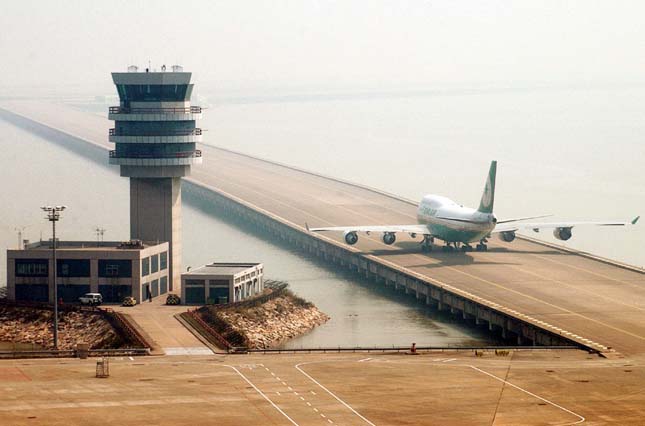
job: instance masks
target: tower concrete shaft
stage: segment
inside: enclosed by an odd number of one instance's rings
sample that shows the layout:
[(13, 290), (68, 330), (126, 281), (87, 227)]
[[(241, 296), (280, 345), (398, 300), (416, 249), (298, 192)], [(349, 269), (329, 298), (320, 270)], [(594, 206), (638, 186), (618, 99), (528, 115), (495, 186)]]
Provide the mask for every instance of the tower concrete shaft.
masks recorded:
[(201, 164), (201, 151), (196, 149), (196, 144), (202, 140), (202, 130), (196, 127), (196, 121), (201, 118), (201, 107), (191, 106), (190, 102), (193, 86), (190, 82), (191, 73), (183, 72), (179, 66), (173, 66), (171, 72), (149, 72), (138, 72), (136, 67), (130, 67), (127, 73), (111, 73), (120, 98), (120, 105), (109, 109), (109, 119), (115, 121), (115, 127), (109, 131), (109, 140), (115, 143), (115, 150), (110, 151), (110, 164), (120, 165), (120, 176), (130, 177), (130, 238), (148, 241), (169, 241), (169, 290), (179, 291), (181, 267), (181, 177), (189, 175), (191, 164)]

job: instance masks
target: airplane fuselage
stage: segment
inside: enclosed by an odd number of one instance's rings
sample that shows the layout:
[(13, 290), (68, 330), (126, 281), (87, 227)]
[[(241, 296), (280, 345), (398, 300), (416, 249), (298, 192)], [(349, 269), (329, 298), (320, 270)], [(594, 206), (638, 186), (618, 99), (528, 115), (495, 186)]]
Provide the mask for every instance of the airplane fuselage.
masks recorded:
[(483, 213), (471, 208), (464, 207), (445, 197), (434, 195), (426, 195), (421, 201), (418, 207), (417, 214), (418, 223), (428, 225), (433, 236), (437, 237), (447, 242), (456, 242), (465, 243), (478, 242), (487, 237), (495, 227), (497, 221), (493, 213)]

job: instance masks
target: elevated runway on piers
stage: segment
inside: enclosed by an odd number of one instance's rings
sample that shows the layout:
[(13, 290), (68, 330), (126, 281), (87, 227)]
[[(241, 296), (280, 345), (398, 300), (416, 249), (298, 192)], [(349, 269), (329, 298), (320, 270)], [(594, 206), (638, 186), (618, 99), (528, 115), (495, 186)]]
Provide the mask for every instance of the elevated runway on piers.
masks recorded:
[[(355, 249), (403, 271), (421, 276), (462, 296), (482, 303), (508, 315), (608, 354), (614, 349), (621, 354), (645, 354), (645, 273), (635, 268), (626, 267), (571, 251), (523, 239), (508, 243), (492, 240), (487, 253), (447, 254), (439, 253), (421, 254), (417, 242), (403, 235), (394, 246), (385, 246), (375, 234), (369, 237), (362, 236)], [(193, 169), (192, 181), (205, 185), (301, 228), (306, 221), (312, 226), (415, 223), (415, 203), (391, 195), (202, 144), (204, 164)], [(77, 111), (63, 105), (31, 102), (4, 102), (0, 107), (103, 148), (113, 148), (107, 141), (109, 122), (103, 117)]]

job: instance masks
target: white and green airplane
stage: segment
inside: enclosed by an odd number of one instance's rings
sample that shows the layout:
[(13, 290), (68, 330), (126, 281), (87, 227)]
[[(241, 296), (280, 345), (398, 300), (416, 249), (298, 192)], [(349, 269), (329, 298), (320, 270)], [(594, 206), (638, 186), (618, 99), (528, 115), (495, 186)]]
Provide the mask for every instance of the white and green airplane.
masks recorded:
[(538, 233), (540, 229), (553, 229), (553, 234), (557, 239), (565, 241), (572, 237), (572, 227), (585, 225), (606, 226), (623, 226), (636, 224), (640, 216), (630, 222), (610, 221), (566, 222), (523, 222), (527, 220), (542, 218), (547, 216), (535, 216), (503, 220), (499, 221), (493, 213), (497, 161), (492, 161), (479, 207), (475, 209), (462, 206), (443, 196), (433, 195), (425, 195), (418, 206), (417, 215), (418, 224), (409, 225), (347, 226), (310, 228), (306, 225), (308, 230), (314, 232), (336, 231), (344, 233), (345, 242), (351, 246), (358, 242), (358, 233), (382, 233), (382, 242), (391, 246), (396, 240), (396, 233), (407, 233), (414, 239), (418, 235), (423, 235), (422, 247), (423, 251), (431, 251), (435, 238), (444, 241), (443, 251), (451, 251), (457, 249), (464, 251), (473, 251), (472, 243), (477, 242), (476, 251), (487, 251), (487, 240), (493, 234), (497, 234), (502, 241), (511, 242), (515, 239), (517, 231), (531, 229)]

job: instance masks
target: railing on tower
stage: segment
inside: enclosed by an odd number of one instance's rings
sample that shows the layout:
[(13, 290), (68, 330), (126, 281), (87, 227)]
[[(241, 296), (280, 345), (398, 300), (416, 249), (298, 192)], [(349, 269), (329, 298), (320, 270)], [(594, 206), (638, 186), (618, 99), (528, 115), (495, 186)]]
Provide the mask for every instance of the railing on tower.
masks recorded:
[(109, 130), (109, 136), (181, 136), (202, 135), (202, 129), (198, 128), (185, 130), (160, 130), (156, 132), (146, 131), (145, 133), (141, 132), (134, 132), (130, 130), (126, 132), (119, 132), (114, 127)]
[(203, 109), (199, 106), (195, 106), (174, 108), (127, 108), (118, 106), (114, 106), (109, 108), (109, 114), (155, 114), (184, 113), (201, 113)]
[(180, 152), (169, 154), (118, 154), (115, 149), (108, 152), (110, 158), (125, 158), (144, 159), (148, 159), (187, 158), (191, 158), (202, 157), (202, 153), (201, 150), (187, 151)]

